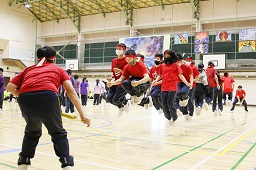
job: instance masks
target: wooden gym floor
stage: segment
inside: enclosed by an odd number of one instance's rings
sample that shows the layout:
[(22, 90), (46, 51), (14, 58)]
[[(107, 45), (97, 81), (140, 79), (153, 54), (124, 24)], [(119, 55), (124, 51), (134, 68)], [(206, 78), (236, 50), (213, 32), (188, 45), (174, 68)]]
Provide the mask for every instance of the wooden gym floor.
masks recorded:
[[(243, 107), (236, 106), (233, 117), (229, 111), (230, 107), (224, 106), (223, 116), (214, 117), (212, 111), (203, 111), (200, 116), (194, 115), (191, 122), (184, 122), (184, 117), (179, 117), (175, 127), (169, 126), (168, 121), (152, 107), (147, 110), (138, 106), (131, 106), (131, 111), (125, 114), (121, 117), (117, 117), (118, 109), (111, 105), (107, 105), (103, 102), (101, 106), (93, 107), (90, 99), (88, 105), (84, 109), (86, 114), (91, 120), (92, 127), (88, 128), (78, 120), (72, 120), (63, 117), (64, 126), (67, 131), (70, 144), (71, 155), (75, 156), (75, 170), (82, 170), (167, 170), (187, 170), (191, 169), (206, 170), (225, 170), (229, 169), (248, 170), (254, 170), (256, 166), (256, 107), (249, 107), (249, 114), (245, 115)], [(17, 103), (13, 102), (10, 103), (5, 101), (4, 108), (0, 113), (0, 170), (9, 170), (16, 169), (16, 164), (22, 141), (24, 130), (25, 122), (21, 115)], [(44, 127), (43, 134), (38, 145), (35, 157), (31, 160), (32, 164), (29, 170), (60, 170), (61, 168), (58, 159), (53, 150), (53, 146), (49, 135)]]

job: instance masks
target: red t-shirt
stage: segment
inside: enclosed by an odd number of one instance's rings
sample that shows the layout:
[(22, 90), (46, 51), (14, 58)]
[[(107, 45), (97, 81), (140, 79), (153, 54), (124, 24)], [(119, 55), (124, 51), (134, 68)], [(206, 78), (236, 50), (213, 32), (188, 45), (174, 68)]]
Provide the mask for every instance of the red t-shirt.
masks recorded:
[[(160, 70), (160, 66), (156, 67), (157, 66), (153, 66), (150, 70), (150, 74), (149, 75), (151, 79), (156, 80), (157, 76), (158, 77)], [(161, 84), (156, 85), (159, 86), (161, 86)]]
[(228, 93), (233, 92), (233, 83), (235, 82), (233, 78), (229, 77), (223, 77), (223, 81), (224, 87), (223, 91), (224, 93)]
[(217, 75), (217, 71), (212, 67), (209, 67), (205, 70), (208, 78), (208, 83), (210, 88), (213, 88), (215, 83), (216, 83), (215, 78), (214, 80), (216, 73)]
[(124, 57), (120, 59), (116, 58), (115, 57), (112, 61), (112, 66), (111, 70), (114, 76), (115, 80), (119, 79), (121, 77), (122, 73), (118, 72), (114, 72), (114, 70), (112, 69), (117, 68), (123, 70), (124, 68), (127, 64), (126, 59), (125, 61), (125, 57)]
[(237, 89), (236, 92), (236, 98), (238, 95), (240, 99), (245, 97), (246, 93), (244, 90), (238, 91)]
[(13, 78), (12, 77), (11, 83), (15, 84), (20, 90), (19, 89), (19, 94), (27, 92), (41, 91), (46, 90), (55, 91), (53, 92), (58, 93), (58, 89), (61, 84), (65, 81), (71, 79), (68, 75), (65, 70), (56, 65), (52, 63), (46, 63), (44, 66), (38, 67), (35, 65), (32, 66), (27, 68), (21, 72)]
[(123, 76), (126, 78), (129, 78), (130, 76), (138, 78), (143, 78), (144, 76), (144, 74), (148, 74), (148, 70), (145, 64), (141, 62), (136, 62), (136, 64), (132, 66), (128, 64), (124, 67), (122, 75)]
[[(194, 74), (193, 73), (191, 66), (190, 68), (190, 65), (189, 65), (185, 63), (186, 64), (181, 65), (180, 67), (182, 71), (182, 73), (184, 77), (187, 81), (189, 84), (190, 82), (190, 76)], [(179, 77), (179, 82), (184, 82), (180, 79)]]
[[(194, 79), (200, 74), (197, 67), (193, 64), (190, 64), (190, 66), (192, 69), (193, 73), (193, 77)], [(193, 88), (197, 87), (196, 86), (196, 82), (193, 82)]]
[(160, 67), (160, 72), (159, 72), (161, 76), (162, 80), (162, 84), (161, 91), (177, 91), (178, 89), (177, 84), (179, 79), (178, 75), (183, 73), (182, 72), (182, 71), (179, 65), (180, 64), (174, 63), (172, 64), (161, 64)]

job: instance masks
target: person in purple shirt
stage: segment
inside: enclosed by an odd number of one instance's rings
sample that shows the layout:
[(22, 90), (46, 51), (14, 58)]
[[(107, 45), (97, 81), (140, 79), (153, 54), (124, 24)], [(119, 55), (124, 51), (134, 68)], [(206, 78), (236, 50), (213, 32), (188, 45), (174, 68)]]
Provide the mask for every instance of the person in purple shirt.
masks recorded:
[[(72, 114), (74, 111), (74, 106), (67, 94), (65, 94), (66, 98), (66, 106), (65, 113), (69, 113), (69, 109)], [(71, 75), (72, 75), (72, 70), (69, 69), (67, 70), (66, 71), (70, 77), (71, 82), (74, 88), (74, 86), (75, 80), (73, 79)]]
[(85, 78), (87, 77), (83, 78), (82, 83), (80, 85), (80, 90), (81, 98), (82, 106), (86, 106), (87, 104), (88, 94), (89, 90), (89, 86), (87, 78)]
[(4, 79), (3, 72), (4, 71), (1, 67), (0, 69), (0, 110), (2, 110), (3, 106), (4, 91), (5, 87)]
[(74, 87), (77, 94), (80, 99), (80, 82), (78, 78), (78, 75), (74, 75), (74, 81), (75, 79), (74, 83)]

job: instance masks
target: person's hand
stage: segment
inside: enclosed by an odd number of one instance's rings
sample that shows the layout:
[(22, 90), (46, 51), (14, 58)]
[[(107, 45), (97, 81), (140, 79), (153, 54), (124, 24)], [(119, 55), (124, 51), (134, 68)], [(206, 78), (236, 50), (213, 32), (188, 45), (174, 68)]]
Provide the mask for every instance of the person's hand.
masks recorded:
[(121, 74), (122, 70), (118, 68), (113, 68), (113, 71), (116, 72), (120, 72)]
[(112, 79), (112, 77), (108, 77), (107, 80), (109, 83)]
[(131, 84), (134, 88), (135, 87), (139, 85), (139, 82), (137, 81), (132, 81)]
[(156, 80), (155, 80), (152, 82), (152, 86), (156, 86), (157, 84)]
[(81, 118), (81, 121), (85, 124), (86, 124), (88, 128), (90, 125), (90, 119), (86, 118)]
[(220, 86), (218, 85), (217, 84), (217, 89), (220, 90)]
[(107, 87), (109, 88), (113, 86), (112, 82), (107, 82)]

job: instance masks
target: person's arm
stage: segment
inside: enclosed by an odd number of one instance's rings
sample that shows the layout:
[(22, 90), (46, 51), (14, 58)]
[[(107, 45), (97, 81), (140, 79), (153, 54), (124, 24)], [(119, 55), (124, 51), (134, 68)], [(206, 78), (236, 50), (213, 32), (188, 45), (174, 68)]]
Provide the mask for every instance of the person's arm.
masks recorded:
[(114, 85), (117, 85), (123, 82), (125, 78), (126, 77), (122, 76), (121, 77), (113, 82), (109, 82), (108, 81), (107, 86), (110, 87)]
[(216, 74), (214, 77), (214, 79), (217, 85), (217, 89), (219, 90), (220, 88), (218, 78)]
[(9, 92), (15, 96), (18, 96), (19, 92), (19, 91), (18, 87), (14, 84), (9, 82), (10, 83), (8, 83), (6, 88), (8, 92)]
[(143, 75), (144, 77), (140, 80), (136, 81), (132, 81), (131, 84), (134, 88), (135, 87), (141, 84), (148, 82), (150, 79), (149, 74), (147, 73)]
[(193, 74), (191, 74), (190, 77), (190, 89), (194, 88), (193, 87), (193, 81), (194, 83), (193, 79), (194, 81)]
[(189, 87), (191, 87), (191, 84), (187, 82), (187, 81), (183, 75), (181, 74), (178, 75), (181, 80)]
[(90, 125), (90, 120), (84, 116), (84, 115), (81, 104), (78, 97), (76, 92), (72, 85), (71, 81), (69, 80), (67, 80), (63, 82), (63, 86), (70, 99), (78, 111), (79, 113), (80, 118), (83, 123), (87, 124), (88, 128)]

